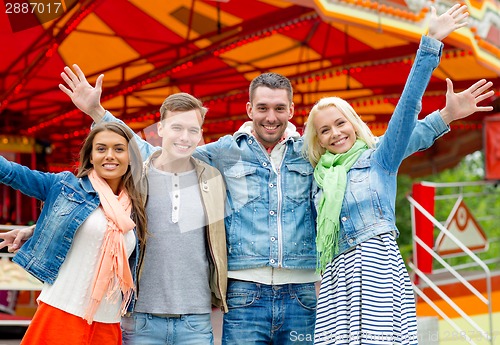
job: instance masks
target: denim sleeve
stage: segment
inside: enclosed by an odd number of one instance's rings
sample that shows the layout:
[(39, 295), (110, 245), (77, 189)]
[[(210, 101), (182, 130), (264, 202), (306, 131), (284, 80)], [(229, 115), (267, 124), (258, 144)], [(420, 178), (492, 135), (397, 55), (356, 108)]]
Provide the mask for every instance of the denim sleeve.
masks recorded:
[[(418, 121), (411, 135), (410, 139), (404, 158), (406, 158), (416, 152), (425, 150), (432, 146), (435, 141), (450, 131), (450, 127), (444, 122), (439, 112), (440, 111), (435, 111), (423, 119)], [(377, 146), (384, 140), (385, 135), (382, 135)]]
[(425, 150), (433, 145), (434, 142), (439, 138), (450, 131), (449, 126), (443, 121), (439, 111), (435, 111), (423, 119), (418, 121), (411, 135), (409, 144), (405, 153), (405, 158), (416, 152)]
[(210, 165), (219, 169), (220, 171), (219, 164), (220, 162), (219, 157), (219, 153), (221, 149), (223, 137), (215, 142), (207, 144), (200, 146), (198, 146), (192, 156)]
[(138, 135), (127, 125), (121, 120), (115, 117), (108, 111), (106, 111), (104, 116), (100, 122), (117, 122), (122, 124), (128, 128), (133, 135), (139, 148), (141, 154), (143, 159), (145, 160), (153, 153), (161, 148), (152, 145)]
[[(390, 173), (396, 173), (402, 161), (407, 155), (407, 151), (413, 131), (417, 124), (417, 116), (421, 109), (421, 101), (426, 88), (434, 70), (439, 64), (443, 46), (442, 42), (431, 38), (427, 36), (423, 36), (413, 64), (401, 96), (389, 123), (385, 136), (389, 140), (382, 140), (375, 151), (373, 157), (384, 169)], [(420, 147), (415, 145), (412, 149)]]
[(42, 172), (36, 170), (32, 170), (25, 166), (9, 161), (2, 156), (0, 156), (0, 183), (4, 184), (13, 188), (28, 196), (33, 197), (43, 202), (49, 193), (51, 187), (61, 178), (60, 175), (66, 173), (57, 174)]

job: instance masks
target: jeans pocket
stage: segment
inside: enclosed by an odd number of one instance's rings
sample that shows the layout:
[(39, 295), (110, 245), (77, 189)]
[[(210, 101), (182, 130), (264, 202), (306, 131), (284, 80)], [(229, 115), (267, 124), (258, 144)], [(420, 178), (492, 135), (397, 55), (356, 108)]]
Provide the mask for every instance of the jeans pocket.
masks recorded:
[(256, 293), (254, 292), (244, 292), (238, 291), (240, 292), (231, 292), (227, 294), (227, 304), (229, 309), (231, 309), (245, 307), (252, 305), (255, 302), (256, 298)]
[(128, 334), (133, 334), (146, 328), (148, 321), (146, 315), (142, 314), (133, 314), (130, 316), (126, 316), (122, 317), (121, 322), (121, 328), (123, 333)]
[(212, 326), (210, 316), (210, 314), (193, 314), (191, 315), (183, 316), (182, 319), (187, 329), (191, 331), (199, 333), (208, 334), (212, 333)]
[(306, 309), (311, 311), (315, 311), (316, 310), (317, 302), (316, 292), (314, 288), (310, 289), (302, 289), (295, 292), (295, 297), (299, 305)]

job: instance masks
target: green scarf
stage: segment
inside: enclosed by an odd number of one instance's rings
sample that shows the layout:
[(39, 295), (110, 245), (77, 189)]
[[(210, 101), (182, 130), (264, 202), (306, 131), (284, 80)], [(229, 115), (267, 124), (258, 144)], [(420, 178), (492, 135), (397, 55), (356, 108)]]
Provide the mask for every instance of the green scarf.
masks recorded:
[(363, 152), (368, 148), (365, 142), (358, 139), (349, 151), (341, 154), (334, 154), (328, 151), (321, 156), (317, 165), (314, 171), (314, 177), (318, 185), (323, 189), (323, 193), (319, 203), (317, 221), (317, 231), (316, 242), (318, 257), (317, 268), (317, 272), (321, 273), (325, 270), (326, 266), (334, 257), (338, 252), (339, 241), (340, 215), (341, 208), (346, 188), (347, 177), (347, 173), (352, 166)]

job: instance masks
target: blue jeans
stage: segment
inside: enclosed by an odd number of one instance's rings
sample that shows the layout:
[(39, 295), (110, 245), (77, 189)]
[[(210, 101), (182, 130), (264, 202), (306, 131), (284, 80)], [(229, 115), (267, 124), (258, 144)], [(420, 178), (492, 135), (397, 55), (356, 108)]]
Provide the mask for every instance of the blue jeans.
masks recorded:
[(178, 317), (161, 317), (146, 313), (135, 313), (130, 316), (123, 317), (121, 322), (123, 345), (213, 345), (214, 341), (210, 314), (189, 314)]
[(227, 300), (229, 312), (223, 315), (222, 345), (240, 345), (244, 344), (255, 345), (266, 345), (270, 344), (283, 345), (313, 344), (317, 297), (314, 283), (275, 285), (269, 285), (233, 280), (229, 280), (227, 295)]

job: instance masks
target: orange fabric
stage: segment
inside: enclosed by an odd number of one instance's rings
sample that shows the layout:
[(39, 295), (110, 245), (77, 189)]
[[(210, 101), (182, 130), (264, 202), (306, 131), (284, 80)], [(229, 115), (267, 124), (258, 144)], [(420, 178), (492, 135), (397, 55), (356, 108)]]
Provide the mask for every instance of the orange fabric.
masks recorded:
[(120, 289), (123, 294), (123, 299), (121, 307), (121, 316), (125, 313), (134, 288), (134, 282), (128, 262), (128, 257), (125, 246), (124, 234), (134, 228), (135, 224), (130, 217), (132, 205), (128, 194), (126, 190), (122, 190), (119, 194), (117, 198), (106, 181), (99, 176), (93, 169), (89, 175), (90, 182), (98, 194), (103, 211), (107, 220), (107, 227), (97, 267), (92, 284), (91, 300), (84, 317), (90, 325), (104, 295), (112, 301), (120, 297)]
[(42, 302), (40, 303), (34, 316), (20, 344), (25, 345), (122, 345), (121, 331), (119, 323), (106, 323), (94, 322), (90, 325), (82, 318), (68, 313), (56, 308)]

